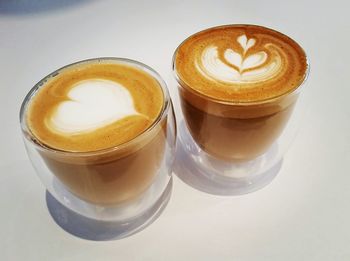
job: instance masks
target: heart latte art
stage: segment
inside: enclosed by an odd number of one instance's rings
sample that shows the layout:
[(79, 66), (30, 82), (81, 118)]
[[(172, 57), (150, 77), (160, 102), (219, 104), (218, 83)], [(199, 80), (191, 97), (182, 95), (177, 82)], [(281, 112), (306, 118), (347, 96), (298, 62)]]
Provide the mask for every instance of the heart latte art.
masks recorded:
[(94, 79), (80, 82), (70, 89), (67, 96), (68, 100), (60, 103), (53, 114), (48, 120), (47, 124), (52, 128), (63, 133), (71, 134), (90, 131), (100, 128), (129, 116), (138, 115), (139, 113), (135, 110), (133, 99), (128, 90), (123, 86), (115, 82), (97, 79)]
[(117, 146), (133, 139), (151, 126), (161, 112), (163, 105), (163, 93), (158, 81), (151, 75), (135, 66), (126, 63), (100, 62), (84, 62), (73, 66), (68, 69), (63, 69), (49, 78), (35, 94), (28, 105), (27, 122), (31, 131), (39, 141), (52, 148), (69, 151), (94, 151)]
[(222, 100), (237, 102), (244, 102), (257, 101), (272, 98), (283, 94), (298, 87), (305, 77), (307, 69), (307, 65), (305, 53), (297, 43), (283, 34), (264, 27), (248, 25), (234, 25), (213, 28), (200, 32), (190, 37), (181, 44), (175, 54), (174, 65), (178, 78), (188, 87), (207, 96)]

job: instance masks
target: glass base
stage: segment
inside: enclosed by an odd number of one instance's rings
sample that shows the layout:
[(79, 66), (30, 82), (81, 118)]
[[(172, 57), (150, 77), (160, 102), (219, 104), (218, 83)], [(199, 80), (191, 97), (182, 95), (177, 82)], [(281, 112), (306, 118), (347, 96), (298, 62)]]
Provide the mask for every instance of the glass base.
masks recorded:
[(65, 206), (52, 196), (50, 192), (46, 191), (46, 201), (49, 212), (56, 223), (63, 229), (69, 233), (80, 238), (86, 239), (88, 240), (103, 241), (120, 239), (131, 235), (142, 230), (155, 221), (165, 208), (170, 198), (172, 190), (172, 179), (171, 177), (165, 190), (154, 204), (145, 211), (137, 216), (121, 220), (119, 215), (114, 221), (111, 217), (109, 220), (96, 219), (90, 218), (73, 211)]
[(189, 185), (201, 191), (217, 195), (239, 195), (249, 193), (260, 189), (270, 183), (278, 173), (282, 165), (283, 159), (280, 152), (278, 143), (273, 144), (266, 153), (251, 161), (235, 163), (226, 161), (213, 157), (205, 152), (195, 143), (188, 130), (184, 121), (179, 123), (178, 141), (176, 155), (175, 174), (183, 181)]

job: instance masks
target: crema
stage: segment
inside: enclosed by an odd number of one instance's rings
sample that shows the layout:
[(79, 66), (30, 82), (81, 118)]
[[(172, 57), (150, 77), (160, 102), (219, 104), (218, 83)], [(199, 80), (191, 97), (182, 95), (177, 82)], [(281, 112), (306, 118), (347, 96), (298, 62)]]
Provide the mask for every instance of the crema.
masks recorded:
[(47, 80), (31, 100), (28, 107), (27, 118), (28, 125), (33, 134), (43, 143), (48, 146), (57, 149), (69, 151), (78, 151), (82, 152), (99, 150), (119, 145), (131, 140), (146, 130), (156, 119), (161, 111), (163, 103), (163, 95), (160, 85), (153, 77), (134, 65), (123, 63), (110, 63), (106, 62), (100, 63), (82, 63), (62, 70)]
[(283, 34), (268, 28), (252, 25), (228, 25), (204, 30), (186, 39), (178, 48), (175, 54), (175, 71), (180, 80), (188, 87), (206, 96), (220, 100), (239, 103), (258, 101), (274, 98), (289, 92), (300, 86), (306, 76), (307, 62), (305, 53), (295, 41)]

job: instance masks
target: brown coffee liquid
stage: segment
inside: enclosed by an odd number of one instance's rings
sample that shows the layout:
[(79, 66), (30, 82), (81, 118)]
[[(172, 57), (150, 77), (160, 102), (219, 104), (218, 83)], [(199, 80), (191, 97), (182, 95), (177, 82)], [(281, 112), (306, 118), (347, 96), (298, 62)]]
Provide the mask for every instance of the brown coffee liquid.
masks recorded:
[(296, 89), (306, 77), (307, 65), (306, 55), (300, 46), (292, 39), (274, 30), (254, 25), (229, 25), (208, 29), (193, 35), (184, 41), (176, 51), (174, 65), (177, 76), (184, 85), (203, 95), (219, 100), (237, 103), (254, 102), (274, 98)]
[[(47, 79), (34, 95), (27, 108), (26, 115), (27, 124), (30, 130), (39, 141), (47, 146), (58, 150), (49, 149), (40, 147), (37, 150), (49, 170), (72, 194), (85, 201), (103, 206), (124, 204), (139, 198), (149, 189), (160, 170), (163, 163), (167, 137), (167, 117), (163, 117), (158, 121), (157, 119), (163, 109), (164, 98), (161, 84), (151, 73), (132, 62), (124, 62), (117, 59), (96, 60), (81, 62), (60, 70)], [(135, 110), (131, 115), (97, 128), (84, 130), (74, 129), (70, 134), (71, 129), (58, 129), (52, 120), (58, 112), (61, 102), (72, 101), (67, 108), (72, 105), (75, 110), (78, 97), (89, 105), (77, 107), (85, 109), (91, 113), (102, 108), (90, 108), (90, 104), (98, 105), (105, 109), (105, 104), (95, 103), (99, 96), (88, 95), (91, 81), (97, 81), (103, 88), (112, 89), (111, 96), (115, 94), (113, 90), (114, 83), (121, 84), (123, 88), (116, 87), (126, 98), (130, 96), (132, 106)], [(78, 94), (73, 92), (80, 83), (88, 83), (87, 89), (78, 89)], [(86, 115), (83, 110), (81, 117), (85, 119)], [(101, 95), (107, 100), (112, 97)], [(120, 104), (126, 104), (130, 107), (125, 101), (120, 101)], [(97, 87), (93, 86), (93, 95)], [(86, 127), (86, 122), (82, 121), (81, 123)], [(126, 146), (117, 146), (121, 144)], [(106, 150), (101, 149), (111, 148)]]
[[(84, 63), (64, 69), (49, 79), (44, 84), (37, 92), (30, 102), (27, 113), (27, 123), (32, 133), (43, 143), (49, 147), (61, 150), (83, 152), (99, 150), (116, 146), (122, 144), (131, 140), (149, 128), (159, 115), (163, 105), (163, 94), (159, 83), (150, 75), (134, 66), (121, 63), (89, 63)], [(76, 108), (75, 100), (68, 95), (78, 84), (95, 80), (113, 82), (123, 87), (130, 93), (135, 113), (95, 128), (82, 131), (70, 132), (66, 133), (53, 127), (52, 120), (63, 102), (73, 101), (73, 106), (67, 106), (66, 110), (71, 108), (79, 111), (78, 119), (82, 117), (89, 117), (88, 113), (92, 113), (94, 109), (98, 110), (103, 105), (104, 101), (99, 104), (94, 101), (96, 108), (92, 108), (86, 105)], [(81, 99), (88, 99), (83, 94)], [(69, 110), (66, 116), (69, 117)]]
[(83, 200), (100, 205), (116, 205), (131, 201), (140, 197), (149, 188), (159, 172), (164, 156), (167, 137), (167, 118), (162, 122), (144, 135), (138, 142), (124, 148), (91, 155), (75, 155), (71, 153), (68, 155), (60, 154), (49, 151), (42, 151), (40, 153), (47, 166), (51, 171), (68, 189), (72, 193)]
[(229, 161), (246, 161), (254, 159), (268, 150), (275, 141), (281, 134), (291, 115), (299, 94), (296, 90), (306, 78), (308, 66), (305, 53), (299, 45), (287, 36), (270, 29), (253, 25), (229, 25), (209, 29), (192, 35), (179, 46), (174, 55), (174, 69), (179, 85), (179, 91), (182, 109), (187, 127), (193, 138), (199, 147), (212, 156)]

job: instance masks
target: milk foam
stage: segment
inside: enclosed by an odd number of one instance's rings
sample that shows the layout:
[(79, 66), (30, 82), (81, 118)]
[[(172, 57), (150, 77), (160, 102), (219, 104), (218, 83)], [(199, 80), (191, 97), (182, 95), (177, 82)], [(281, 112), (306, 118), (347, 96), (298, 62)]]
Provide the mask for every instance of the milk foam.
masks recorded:
[(135, 110), (133, 99), (129, 91), (124, 86), (113, 81), (98, 79), (80, 81), (68, 91), (68, 100), (61, 102), (46, 123), (48, 126), (56, 131), (62, 132), (68, 134), (72, 134), (90, 131), (100, 128), (119, 120), (125, 117), (140, 114)]
[(307, 74), (308, 66), (306, 55), (302, 48), (293, 40), (287, 36), (269, 28), (253, 25), (226, 25), (207, 29), (190, 36), (179, 46), (174, 55), (174, 62), (173, 67), (179, 82), (181, 86), (192, 89), (205, 96), (225, 101), (236, 103), (254, 102), (268, 100), (290, 92), (301, 86)]
[[(240, 83), (252, 83), (273, 78), (278, 74), (282, 66), (281, 56), (280, 56), (279, 52), (273, 52), (274, 56), (269, 58), (268, 55), (265, 51), (259, 51), (246, 56), (246, 52), (255, 45), (256, 39), (252, 38), (248, 39), (246, 35), (244, 34), (237, 37), (236, 41), (241, 45), (242, 51), (240, 50), (226, 49), (224, 53), (225, 62), (221, 60), (219, 55), (218, 48), (213, 45), (206, 47), (201, 54), (200, 59), (195, 61), (195, 65), (198, 71), (205, 77), (211, 79), (235, 84)], [(270, 46), (273, 44), (266, 44), (265, 48), (272, 48), (276, 49), (278, 47)]]

